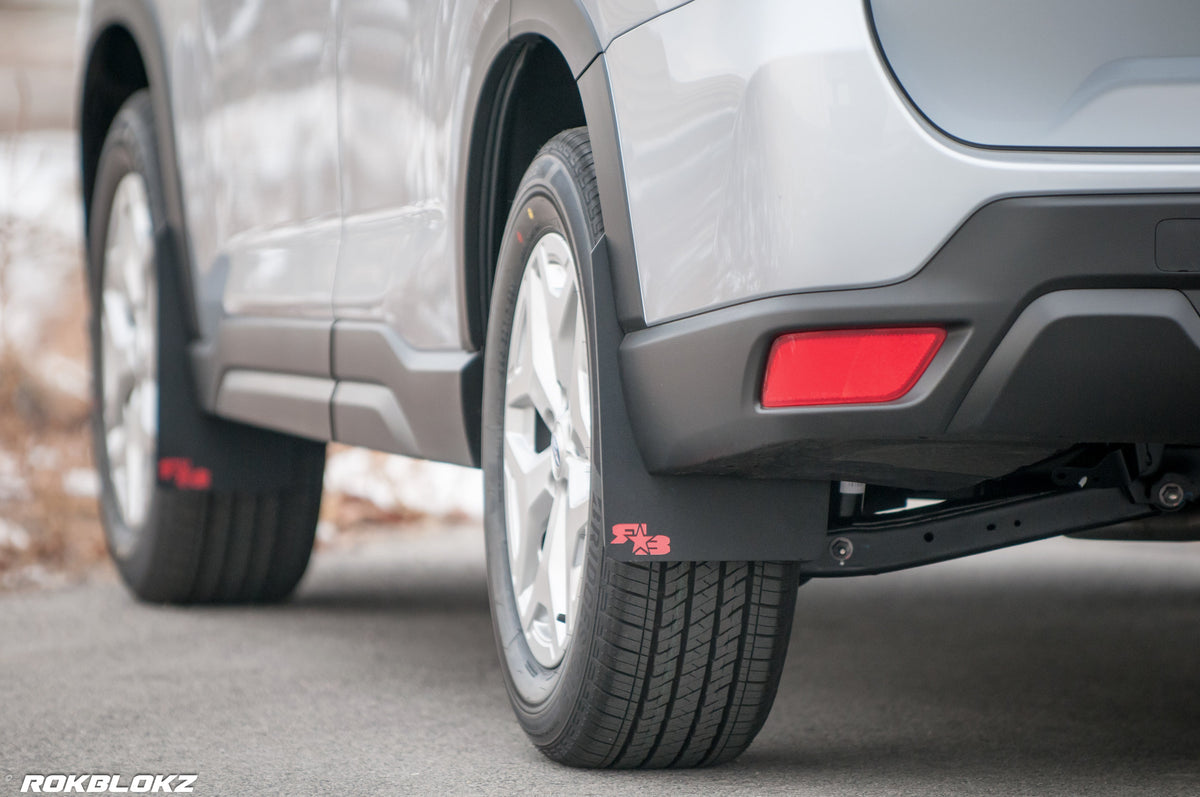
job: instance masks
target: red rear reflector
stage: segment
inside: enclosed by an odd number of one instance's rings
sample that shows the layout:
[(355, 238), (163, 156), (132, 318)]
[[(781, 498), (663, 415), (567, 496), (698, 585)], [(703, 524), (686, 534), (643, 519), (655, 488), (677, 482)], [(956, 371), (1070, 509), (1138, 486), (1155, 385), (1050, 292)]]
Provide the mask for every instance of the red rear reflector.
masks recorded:
[(922, 328), (849, 329), (790, 333), (776, 339), (770, 351), (763, 388), (763, 407), (773, 407), (878, 403), (894, 401), (909, 392), (925, 371), (946, 338), (945, 329), (929, 327)]

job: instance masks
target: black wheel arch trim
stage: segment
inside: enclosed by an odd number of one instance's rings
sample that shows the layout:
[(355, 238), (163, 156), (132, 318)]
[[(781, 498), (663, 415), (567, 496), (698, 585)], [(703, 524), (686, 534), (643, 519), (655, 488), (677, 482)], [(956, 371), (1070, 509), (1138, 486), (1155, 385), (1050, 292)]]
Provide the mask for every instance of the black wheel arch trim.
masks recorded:
[[(90, 90), (94, 88), (97, 44), (105, 34), (116, 28), (122, 29), (133, 39), (145, 70), (154, 116), (167, 225), (166, 235), (159, 231), (159, 243), (172, 249), (171, 261), (181, 270), (182, 288), (185, 294), (185, 315), (189, 336), (194, 339), (199, 329), (192, 286), (186, 219), (175, 144), (169, 77), (158, 15), (151, 0), (93, 0), (87, 27), (86, 45), (77, 107), (80, 127), (84, 129), (93, 110), (89, 104)], [(100, 145), (95, 146), (95, 162), (90, 161), (89, 144), (81, 135), (80, 149), (85, 220), (90, 212)], [(98, 132), (101, 144), (107, 131), (107, 126)]]
[(553, 43), (561, 52), (576, 78), (580, 77), (590, 64), (603, 50), (604, 46), (588, 13), (579, 0), (512, 0), (509, 27), (509, 38), (513, 39), (529, 34), (537, 35)]
[[(469, 112), (477, 123), (460, 145), (461, 162), (470, 164), (485, 155), (477, 150), (487, 145), (488, 130), (479, 128), (491, 106), (500, 101), (488, 93), (505, 91), (504, 76), (520, 53), (505, 52), (522, 39), (542, 38), (559, 51), (575, 76), (592, 145), (615, 289), (618, 318), (625, 332), (646, 328), (638, 276), (617, 123), (602, 41), (586, 9), (576, 0), (513, 0), (506, 21), (494, 13), (485, 23), (467, 95)], [(484, 256), (472, 250), (477, 242), (466, 221), (486, 214), (479, 200), (483, 176), (468, 167), (459, 182), (459, 206), (463, 210), (456, 233), (462, 252), (459, 280), (463, 340), (476, 345), (482, 343), (483, 333), (472, 320), (481, 312), (477, 305), (484, 293), (480, 282), (491, 278), (479, 272)]]

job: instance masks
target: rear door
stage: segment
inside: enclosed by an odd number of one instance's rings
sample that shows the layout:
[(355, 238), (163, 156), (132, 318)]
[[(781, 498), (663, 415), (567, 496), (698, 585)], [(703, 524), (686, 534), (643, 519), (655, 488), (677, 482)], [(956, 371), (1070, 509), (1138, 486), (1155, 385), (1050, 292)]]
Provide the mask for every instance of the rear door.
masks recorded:
[(222, 290), (223, 313), (236, 316), (297, 316), (329, 319), (333, 315), (331, 302), (340, 236), (340, 188), (338, 150), (335, 0), (201, 0), (200, 29), (210, 76), (206, 82), (204, 143), (211, 170), (207, 181), (209, 196), (198, 198), (210, 204), (214, 231), (213, 262), (201, 265)]
[(462, 176), (460, 148), (470, 124), (466, 96), (472, 62), (491, 9), (508, 0), (409, 1), (341, 0), (340, 73), (341, 91), (339, 113), (342, 136), (344, 239), (335, 293), (336, 317), (382, 323), (408, 347), (427, 350), (461, 350), (464, 346), (456, 270), (461, 248), (453, 233), (459, 182)]

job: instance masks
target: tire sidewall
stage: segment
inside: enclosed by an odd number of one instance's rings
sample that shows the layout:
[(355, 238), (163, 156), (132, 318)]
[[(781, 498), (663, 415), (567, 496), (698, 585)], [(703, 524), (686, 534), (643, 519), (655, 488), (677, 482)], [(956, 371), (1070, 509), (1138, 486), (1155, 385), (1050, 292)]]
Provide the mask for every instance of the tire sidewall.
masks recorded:
[[(492, 620), (509, 695), (521, 724), (537, 744), (544, 746), (561, 737), (575, 717), (597, 636), (595, 632), (600, 602), (600, 576), (603, 563), (601, 487), (602, 477), (598, 461), (598, 413), (592, 249), (600, 238), (596, 222), (589, 223), (584, 198), (570, 167), (552, 147), (536, 157), (518, 191), (499, 255), (485, 350), (483, 405), (482, 463), (485, 476), (485, 529), (489, 593), (492, 604)], [(561, 234), (572, 247), (588, 336), (593, 420), (591, 508), (578, 615), (562, 661), (552, 669), (539, 664), (527, 644), (519, 619), (510, 575), (503, 482), (503, 421), (504, 393), (516, 301), (526, 264), (540, 237), (553, 232)]]

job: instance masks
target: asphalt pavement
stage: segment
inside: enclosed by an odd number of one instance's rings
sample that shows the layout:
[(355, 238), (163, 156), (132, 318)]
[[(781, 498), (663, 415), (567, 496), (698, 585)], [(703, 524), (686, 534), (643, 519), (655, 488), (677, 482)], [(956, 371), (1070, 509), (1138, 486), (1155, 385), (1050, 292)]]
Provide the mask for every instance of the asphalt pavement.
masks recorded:
[(773, 714), (752, 749), (732, 765), (693, 772), (581, 772), (554, 765), (529, 746), (513, 719), (502, 686), (488, 617), (480, 529), (466, 525), (357, 538), (351, 545), (320, 553), (294, 601), (271, 608), (164, 608), (137, 604), (109, 574), (75, 588), (0, 596), (0, 795), (18, 793), (25, 773), (85, 773), (195, 773), (198, 795), (315, 794), (883, 794), (1192, 795), (1200, 793), (1200, 545), (1111, 543), (1056, 540), (888, 576), (811, 583), (802, 588), (788, 665)]

